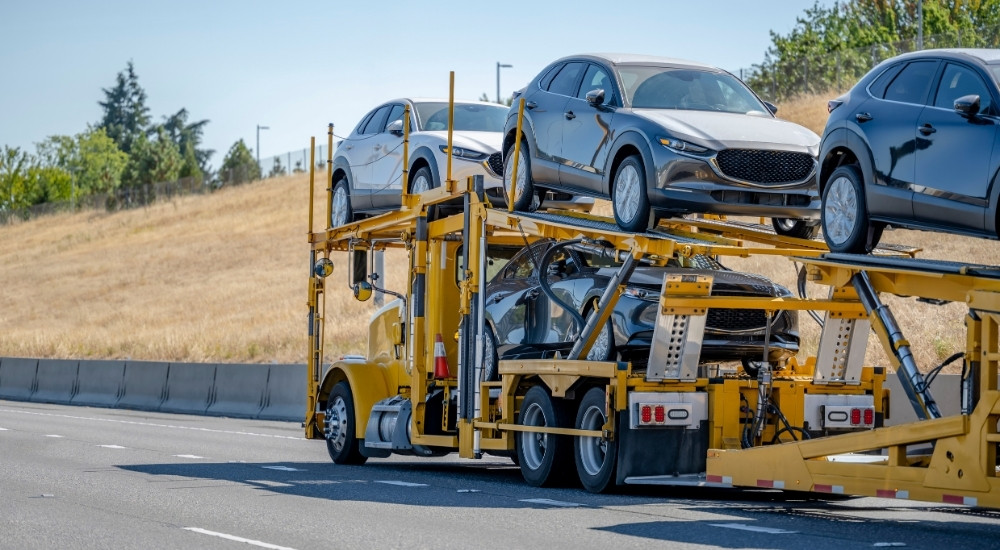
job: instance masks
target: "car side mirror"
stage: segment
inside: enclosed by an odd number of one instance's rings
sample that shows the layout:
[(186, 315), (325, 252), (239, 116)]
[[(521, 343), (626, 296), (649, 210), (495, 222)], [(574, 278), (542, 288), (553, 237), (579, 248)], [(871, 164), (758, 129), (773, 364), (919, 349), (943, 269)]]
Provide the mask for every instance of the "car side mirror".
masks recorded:
[(980, 96), (975, 94), (961, 96), (955, 100), (953, 105), (956, 112), (964, 116), (973, 116), (979, 113), (980, 107)]
[(388, 124), (385, 130), (393, 135), (402, 136), (403, 132), (403, 123), (402, 119), (397, 119)]
[(778, 111), (778, 107), (774, 104), (766, 101), (764, 101), (764, 104), (771, 113), (772, 115), (776, 115)]
[(603, 104), (605, 96), (605, 91), (602, 89), (595, 89), (588, 92), (585, 97), (587, 102), (592, 106), (596, 107)]

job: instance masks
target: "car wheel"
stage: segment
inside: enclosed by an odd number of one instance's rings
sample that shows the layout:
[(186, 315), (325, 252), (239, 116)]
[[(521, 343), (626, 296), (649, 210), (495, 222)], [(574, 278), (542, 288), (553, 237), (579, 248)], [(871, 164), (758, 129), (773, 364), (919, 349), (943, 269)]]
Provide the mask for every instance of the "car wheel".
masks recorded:
[(831, 251), (846, 253), (865, 253), (874, 248), (881, 236), (882, 225), (870, 222), (865, 201), (863, 178), (857, 165), (847, 165), (836, 169), (830, 176), (823, 191), (822, 208), (822, 225), (824, 238)]
[(433, 178), (430, 169), (425, 166), (417, 170), (410, 182), (410, 188), (409, 193), (414, 194), (421, 193), (437, 187)]
[(645, 173), (641, 159), (638, 155), (632, 155), (624, 160), (618, 167), (614, 177), (614, 183), (612, 191), (612, 206), (616, 222), (623, 230), (634, 232), (646, 232), (653, 224), (650, 205), (648, 200)]
[[(564, 481), (572, 460), (572, 441), (569, 436), (534, 432), (516, 432), (515, 443), (519, 466), (525, 481), (531, 486), (545, 486), (558, 484)], [(536, 385), (529, 389), (525, 395), (520, 408), (517, 421), (518, 425), (542, 427), (569, 427), (569, 420), (565, 410), (560, 403), (556, 403), (544, 388)]]
[(360, 451), (360, 443), (355, 434), (356, 424), (353, 396), (350, 387), (347, 382), (342, 381), (335, 385), (328, 397), (324, 423), (324, 431), (329, 455), (335, 464), (362, 464), (368, 459)]
[[(612, 322), (609, 318), (605, 324), (587, 355), (586, 359), (592, 361), (611, 361), (615, 356), (614, 336)], [(590, 314), (588, 313), (583, 316), (585, 317)]]
[(350, 203), (349, 183), (346, 177), (339, 179), (335, 186), (332, 199), (331, 216), (331, 227), (339, 227), (345, 225), (353, 220), (353, 210)]
[(810, 220), (802, 220), (787, 218), (772, 218), (772, 225), (775, 231), (778, 235), (806, 239), (813, 239), (819, 234), (819, 222)]
[[(578, 476), (584, 488), (593, 493), (602, 493), (615, 486), (615, 477), (618, 437), (608, 439), (596, 436), (579, 436), (575, 438), (574, 455)], [(602, 388), (592, 388), (584, 396), (576, 416), (575, 427), (582, 430), (600, 431), (607, 421), (606, 408), (607, 404), (605, 392)]]
[[(530, 154), (525, 154), (528, 150), (526, 143), (522, 142), (519, 152), (516, 180), (516, 190), (517, 196), (513, 199), (514, 211), (534, 211), (540, 203), (530, 175)], [(512, 145), (506, 151), (504, 157), (504, 191), (509, 205), (511, 200), (511, 176), (513, 168), (514, 146)]]
[(485, 328), (484, 341), (483, 364), (483, 376), (485, 381), (490, 382), (499, 380), (498, 363), (499, 359), (497, 349), (496, 338), (491, 328), (487, 325)]

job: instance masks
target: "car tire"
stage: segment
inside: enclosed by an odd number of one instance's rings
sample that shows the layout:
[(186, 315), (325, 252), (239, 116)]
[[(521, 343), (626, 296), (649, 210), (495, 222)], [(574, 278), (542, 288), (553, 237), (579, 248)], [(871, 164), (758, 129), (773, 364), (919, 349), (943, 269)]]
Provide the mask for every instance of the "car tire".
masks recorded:
[(324, 423), (326, 441), (329, 454), (334, 463), (345, 465), (359, 465), (365, 463), (367, 459), (360, 451), (360, 442), (355, 433), (356, 427), (356, 422), (353, 395), (349, 385), (345, 380), (335, 385), (328, 397)]
[(484, 381), (491, 382), (499, 380), (498, 362), (499, 360), (497, 349), (496, 336), (488, 324), (485, 328), (484, 341), (483, 364), (483, 375)]
[(339, 227), (354, 221), (354, 216), (350, 198), (349, 183), (347, 177), (343, 177), (336, 182), (331, 200), (331, 227)]
[[(531, 176), (531, 164), (529, 151), (526, 143), (522, 142), (519, 152), (517, 186), (518, 195), (513, 202), (515, 211), (532, 211), (538, 208), (539, 200)], [(511, 186), (511, 172), (513, 168), (514, 147), (512, 144), (504, 154), (504, 171), (503, 178), (504, 192), (509, 205), (511, 200), (510, 192)]]
[[(409, 193), (414, 194), (420, 193), (438, 187), (438, 183), (429, 167), (422, 165), (414, 174), (409, 183)], [(436, 205), (427, 207), (427, 215), (428, 221), (433, 221), (439, 218), (439, 206)]]
[[(597, 340), (584, 358), (590, 361), (609, 361), (616, 357), (613, 326), (610, 317), (605, 323)], [(589, 315), (593, 308), (590, 308), (584, 315), (584, 319)]]
[[(617, 450), (620, 432), (617, 437), (607, 438), (592, 436), (578, 436), (574, 438), (574, 455), (577, 473), (583, 487), (593, 493), (602, 493), (614, 488), (616, 481)], [(607, 402), (604, 388), (592, 388), (584, 396), (577, 413), (574, 427), (583, 430), (601, 430), (607, 421), (606, 409)]]
[(645, 170), (640, 156), (633, 155), (626, 158), (617, 168), (614, 175), (614, 181), (612, 189), (612, 206), (616, 223), (624, 230), (636, 233), (645, 232), (652, 227), (654, 222), (647, 193)]
[[(572, 467), (572, 440), (571, 436), (531, 432), (516, 432), (515, 443), (518, 463), (523, 477), (528, 484), (534, 486), (546, 486), (559, 485), (565, 482)], [(535, 385), (527, 391), (521, 404), (517, 420), (518, 425), (565, 428), (570, 426), (571, 419), (562, 403), (553, 399), (543, 386)]]
[(857, 165), (846, 165), (838, 168), (831, 173), (823, 190), (821, 219), (824, 238), (831, 251), (841, 253), (866, 253), (876, 246), (881, 236), (883, 225), (872, 223), (869, 219), (865, 198), (863, 177)]
[(790, 218), (772, 218), (772, 225), (775, 231), (778, 235), (804, 239), (814, 239), (819, 233), (820, 226), (818, 221), (808, 220), (801, 220)]

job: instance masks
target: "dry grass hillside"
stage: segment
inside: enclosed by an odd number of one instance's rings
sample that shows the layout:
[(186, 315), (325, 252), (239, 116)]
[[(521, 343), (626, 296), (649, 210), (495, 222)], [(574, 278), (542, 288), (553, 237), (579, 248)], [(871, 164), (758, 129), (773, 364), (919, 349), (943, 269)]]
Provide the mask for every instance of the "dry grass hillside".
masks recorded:
[[(307, 243), (308, 177), (297, 175), (222, 190), (211, 195), (175, 198), (144, 209), (113, 213), (92, 211), (51, 216), (0, 228), (0, 356), (237, 362), (304, 362), (306, 355), (308, 248)], [(914, 344), (917, 361), (925, 370), (964, 346), (963, 305), (932, 306), (903, 298), (888, 297), (908, 339)], [(363, 350), (372, 302), (357, 303), (346, 289), (345, 256), (335, 256), (336, 272), (327, 282), (327, 358)], [(883, 241), (923, 246), (922, 257), (1000, 265), (1000, 244), (991, 241), (908, 231), (887, 232)], [(821, 133), (825, 121), (827, 94), (781, 104), (779, 114)], [(758, 272), (794, 289), (795, 267), (782, 257), (725, 260), (731, 268)], [(391, 252), (386, 261), (389, 288), (404, 288), (405, 257)], [(804, 353), (814, 353), (819, 334), (814, 322), (802, 315)], [(885, 365), (885, 359), (872, 338), (868, 361)], [(321, 225), (326, 208), (316, 205), (316, 223)], [(813, 296), (826, 289), (809, 287)]]

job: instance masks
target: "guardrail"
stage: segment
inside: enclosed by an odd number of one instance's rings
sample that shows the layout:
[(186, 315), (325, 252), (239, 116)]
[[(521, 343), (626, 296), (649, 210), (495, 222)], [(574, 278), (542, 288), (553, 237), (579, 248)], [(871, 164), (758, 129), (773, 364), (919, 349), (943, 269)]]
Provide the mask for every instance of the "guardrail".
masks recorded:
[(302, 421), (305, 415), (306, 401), (306, 366), (302, 364), (223, 364), (12, 358), (0, 356), (0, 399), (204, 415), (290, 421)]

